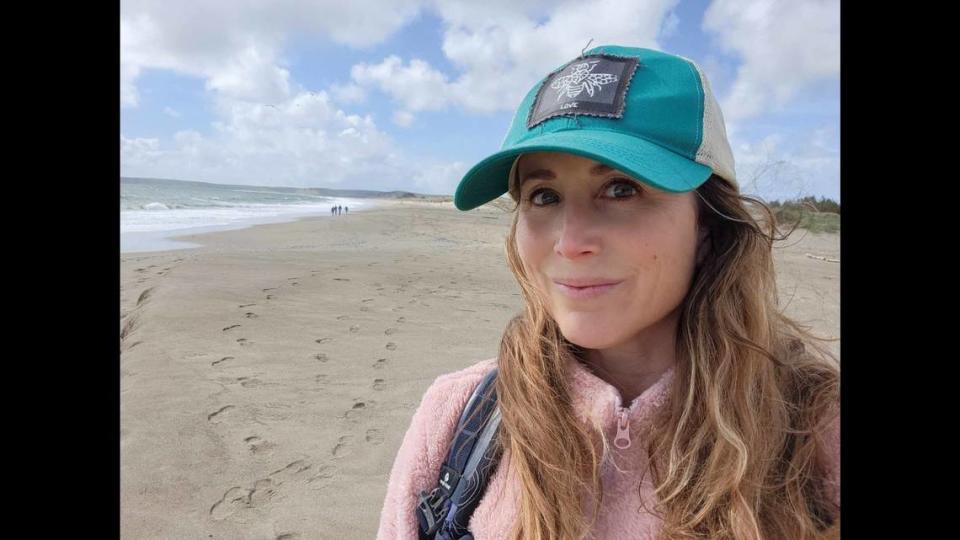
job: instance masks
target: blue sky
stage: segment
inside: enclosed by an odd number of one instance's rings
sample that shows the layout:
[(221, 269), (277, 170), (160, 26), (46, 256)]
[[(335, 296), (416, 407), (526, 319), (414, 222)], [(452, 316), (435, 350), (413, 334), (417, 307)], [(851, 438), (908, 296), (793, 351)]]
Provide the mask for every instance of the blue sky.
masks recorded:
[[(723, 110), (743, 191), (770, 199), (812, 194), (839, 199), (839, 3), (835, 1), (798, 3), (749, 0), (546, 2), (541, 0), (423, 1), (286, 2), (253, 7), (222, 0), (169, 1), (165, 2), (121, 2), (121, 174), (240, 184), (411, 190), (423, 193), (452, 194), (461, 175), (475, 163), (498, 149), (521, 96), (548, 71), (576, 55), (592, 37), (591, 46), (613, 43), (655, 48), (694, 59), (706, 73)], [(767, 173), (749, 182), (760, 169)]]

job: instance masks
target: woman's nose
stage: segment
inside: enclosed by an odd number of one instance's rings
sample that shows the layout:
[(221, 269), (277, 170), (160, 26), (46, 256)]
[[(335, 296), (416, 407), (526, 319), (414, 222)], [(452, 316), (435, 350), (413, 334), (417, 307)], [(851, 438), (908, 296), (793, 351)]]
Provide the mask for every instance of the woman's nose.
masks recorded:
[(557, 226), (559, 227), (558, 235), (555, 246), (556, 253), (564, 258), (572, 259), (591, 254), (596, 254), (600, 248), (599, 243), (601, 236), (598, 232), (599, 221), (598, 216), (592, 207), (587, 203), (582, 204), (564, 204)]

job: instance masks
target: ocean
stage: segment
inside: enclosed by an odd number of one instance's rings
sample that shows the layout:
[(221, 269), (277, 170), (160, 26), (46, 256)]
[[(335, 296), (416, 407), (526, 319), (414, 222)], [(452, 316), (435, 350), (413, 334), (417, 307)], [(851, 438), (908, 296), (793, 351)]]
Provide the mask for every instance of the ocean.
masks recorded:
[[(243, 228), (258, 224), (294, 221), (302, 217), (318, 215), (335, 218), (376, 207), (376, 198), (335, 197), (313, 193), (306, 189), (279, 187), (247, 186), (171, 180), (121, 177), (120, 217), (121, 253), (142, 252), (200, 247), (196, 244), (171, 240), (170, 236)], [(331, 207), (339, 204), (349, 208), (349, 212), (336, 217), (331, 214)]]

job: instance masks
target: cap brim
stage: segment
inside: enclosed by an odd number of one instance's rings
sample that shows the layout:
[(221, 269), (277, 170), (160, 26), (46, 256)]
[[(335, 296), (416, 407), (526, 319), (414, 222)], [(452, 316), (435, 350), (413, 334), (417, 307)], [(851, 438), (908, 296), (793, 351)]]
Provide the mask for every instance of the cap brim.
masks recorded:
[(519, 143), (486, 158), (469, 170), (459, 183), (454, 196), (455, 207), (464, 211), (475, 208), (500, 196), (507, 192), (509, 172), (517, 156), (525, 153), (541, 151), (564, 152), (588, 158), (619, 170), (639, 180), (665, 191), (679, 193), (695, 189), (710, 177), (712, 169), (641, 138), (610, 131), (570, 130), (543, 134)]

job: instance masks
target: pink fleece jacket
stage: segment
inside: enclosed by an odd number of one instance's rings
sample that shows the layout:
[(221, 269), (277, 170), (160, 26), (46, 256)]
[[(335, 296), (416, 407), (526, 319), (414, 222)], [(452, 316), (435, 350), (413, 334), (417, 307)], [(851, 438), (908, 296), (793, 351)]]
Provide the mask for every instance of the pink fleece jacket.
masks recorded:
[[(673, 374), (672, 369), (628, 405), (624, 406), (619, 392), (579, 362), (571, 361), (572, 395), (574, 409), (581, 421), (601, 427), (610, 442), (610, 452), (602, 468), (604, 504), (587, 539), (655, 539), (659, 529), (659, 519), (640, 506), (640, 494), (637, 489), (648, 460), (643, 442), (637, 439), (637, 434), (652, 417), (652, 413), (665, 402)], [(377, 535), (378, 540), (417, 540), (416, 499), (421, 490), (429, 491), (436, 485), (439, 471), (448, 451), (459, 417), (475, 387), (496, 364), (496, 357), (482, 361), (462, 370), (439, 376), (427, 390), (403, 439), (391, 471)], [(517, 515), (519, 506), (519, 480), (511, 466), (510, 449), (505, 449), (486, 491), (470, 521), (470, 529), (476, 540), (499, 540), (506, 537)], [(839, 508), (839, 415), (826, 435), (829, 451), (826, 458), (831, 469), (831, 498)], [(653, 507), (651, 475), (645, 475), (640, 490), (647, 508)], [(624, 449), (617, 448), (613, 443), (618, 436)]]

